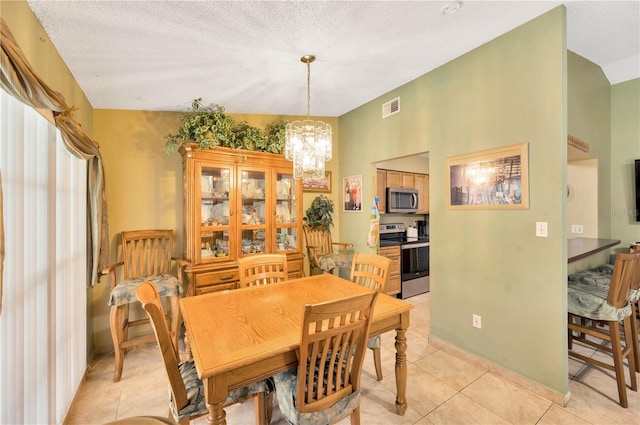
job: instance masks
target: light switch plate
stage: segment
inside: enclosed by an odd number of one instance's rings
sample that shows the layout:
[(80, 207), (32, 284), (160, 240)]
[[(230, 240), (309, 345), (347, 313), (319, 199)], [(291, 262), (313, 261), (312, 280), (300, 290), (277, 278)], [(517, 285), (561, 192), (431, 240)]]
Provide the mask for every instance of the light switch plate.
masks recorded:
[(546, 222), (536, 222), (536, 237), (548, 237), (548, 223)]

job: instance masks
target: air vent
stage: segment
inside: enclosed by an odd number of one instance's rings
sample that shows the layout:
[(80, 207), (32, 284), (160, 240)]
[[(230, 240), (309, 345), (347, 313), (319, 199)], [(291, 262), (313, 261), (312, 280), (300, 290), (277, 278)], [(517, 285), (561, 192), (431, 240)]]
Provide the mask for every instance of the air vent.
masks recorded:
[(391, 115), (398, 113), (400, 110), (400, 98), (398, 97), (382, 105), (382, 117), (383, 119)]

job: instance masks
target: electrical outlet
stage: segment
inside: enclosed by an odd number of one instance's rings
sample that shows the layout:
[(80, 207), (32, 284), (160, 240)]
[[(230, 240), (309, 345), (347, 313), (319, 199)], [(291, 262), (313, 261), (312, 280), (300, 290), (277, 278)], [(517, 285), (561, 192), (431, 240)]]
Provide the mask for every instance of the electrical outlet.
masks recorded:
[(536, 222), (536, 237), (548, 237), (548, 223), (546, 222)]
[(472, 320), (473, 327), (477, 328), (481, 328), (482, 327), (481, 320), (481, 316), (473, 313)]
[(582, 234), (583, 232), (583, 226), (581, 225), (572, 225), (571, 227), (573, 235), (574, 234)]

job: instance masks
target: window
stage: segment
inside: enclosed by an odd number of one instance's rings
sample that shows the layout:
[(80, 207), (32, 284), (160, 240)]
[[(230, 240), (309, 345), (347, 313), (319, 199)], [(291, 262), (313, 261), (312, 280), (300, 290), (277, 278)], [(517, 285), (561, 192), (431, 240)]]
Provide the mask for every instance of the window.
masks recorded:
[(81, 381), (86, 367), (87, 283), (86, 162), (70, 154), (63, 145), (59, 131), (37, 112), (0, 90), (0, 169), (2, 173), (6, 259), (4, 265), (2, 311), (0, 315), (0, 423), (61, 423)]

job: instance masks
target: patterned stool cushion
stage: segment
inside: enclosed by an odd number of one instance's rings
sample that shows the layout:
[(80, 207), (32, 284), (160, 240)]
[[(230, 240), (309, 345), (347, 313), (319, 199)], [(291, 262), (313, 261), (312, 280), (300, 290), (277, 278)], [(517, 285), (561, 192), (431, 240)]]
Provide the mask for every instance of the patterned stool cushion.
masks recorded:
[[(188, 403), (185, 407), (177, 412), (170, 390), (170, 407), (172, 415), (176, 422), (188, 417), (200, 415), (209, 412), (206, 404), (203, 383), (198, 377), (196, 368), (193, 360), (189, 360), (179, 365), (179, 369), (186, 388)], [(224, 405), (228, 405), (252, 394), (256, 394), (262, 392), (270, 393), (274, 388), (273, 384), (268, 380), (264, 380), (246, 387), (230, 391)]]
[(137, 277), (124, 280), (115, 286), (111, 292), (108, 305), (114, 306), (118, 306), (134, 302), (138, 302), (136, 291), (140, 284), (145, 281), (150, 281), (156, 288), (160, 297), (182, 295), (182, 288), (177, 278), (170, 274), (155, 275), (142, 277)]
[[(568, 276), (569, 282), (579, 282), (583, 284), (596, 286), (608, 290), (609, 287), (613, 269), (613, 265), (602, 265), (589, 270), (578, 272)], [(640, 289), (634, 289), (630, 288), (629, 293), (629, 300), (632, 304), (640, 299)]]
[(619, 309), (614, 307), (607, 302), (608, 288), (602, 288), (592, 285), (570, 281), (568, 284), (567, 309), (569, 313), (589, 318), (594, 320), (615, 321), (619, 321), (631, 315), (632, 310), (630, 302), (624, 307)]
[(346, 415), (357, 407), (360, 402), (360, 390), (355, 391), (350, 395), (340, 400), (328, 409), (317, 412), (305, 413), (301, 413), (297, 411), (296, 393), (297, 391), (297, 369), (292, 369), (281, 373), (273, 377), (275, 384), (278, 405), (283, 415), (288, 422), (293, 425), (305, 425), (332, 424)]
[(351, 268), (353, 256), (348, 254), (327, 254), (325, 255), (318, 256), (319, 266), (323, 271), (330, 271), (336, 268)]

